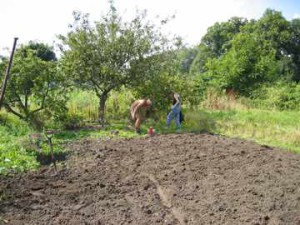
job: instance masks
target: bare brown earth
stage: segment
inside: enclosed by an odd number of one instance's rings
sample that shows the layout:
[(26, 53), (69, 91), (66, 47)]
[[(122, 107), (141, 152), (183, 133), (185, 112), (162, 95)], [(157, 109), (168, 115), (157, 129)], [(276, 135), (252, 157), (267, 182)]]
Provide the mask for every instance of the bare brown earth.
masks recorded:
[(24, 224), (66, 224), (71, 225), (88, 224), (115, 225), (126, 224), (146, 225), (159, 224), (179, 224), (204, 225), (208, 224), (231, 225), (300, 225), (300, 155), (242, 140), (207, 134), (171, 134), (135, 139), (101, 140), (86, 140), (73, 143), (68, 146), (72, 153), (60, 170), (58, 175), (54, 176), (53, 170), (46, 167), (38, 171), (15, 176), (10, 178), (2, 177), (0, 184), (2, 199), (0, 205), (0, 217), (3, 224), (11, 224), (15, 225)]

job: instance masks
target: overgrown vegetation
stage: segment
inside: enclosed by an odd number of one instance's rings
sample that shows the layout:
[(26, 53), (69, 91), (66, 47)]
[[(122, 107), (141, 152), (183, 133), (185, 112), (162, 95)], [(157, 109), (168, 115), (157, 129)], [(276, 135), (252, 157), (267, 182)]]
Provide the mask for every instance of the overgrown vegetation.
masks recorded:
[(28, 128), (27, 124), (14, 117), (9, 115), (5, 113), (0, 113), (0, 123), (1, 121), (0, 128), (0, 174), (5, 174), (11, 171), (9, 170), (16, 171), (24, 171), (30, 169), (37, 168), (38, 164), (32, 152), (27, 151), (25, 147), (22, 144), (22, 140), (32, 131)]

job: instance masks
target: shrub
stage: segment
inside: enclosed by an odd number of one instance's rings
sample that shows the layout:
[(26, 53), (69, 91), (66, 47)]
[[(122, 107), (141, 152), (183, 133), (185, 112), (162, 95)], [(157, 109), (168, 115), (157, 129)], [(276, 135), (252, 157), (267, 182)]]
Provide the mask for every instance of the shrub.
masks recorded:
[(299, 110), (300, 108), (300, 86), (299, 84), (278, 82), (277, 84), (270, 86), (266, 86), (266, 85), (260, 88), (260, 89), (253, 93), (252, 97), (254, 106), (260, 108), (268, 109), (289, 110)]
[(84, 119), (82, 115), (81, 114), (65, 113), (66, 114), (62, 114), (56, 117), (55, 120), (56, 124), (60, 124), (59, 125), (55, 127), (58, 127), (63, 129), (70, 130), (77, 129), (83, 126), (84, 124)]

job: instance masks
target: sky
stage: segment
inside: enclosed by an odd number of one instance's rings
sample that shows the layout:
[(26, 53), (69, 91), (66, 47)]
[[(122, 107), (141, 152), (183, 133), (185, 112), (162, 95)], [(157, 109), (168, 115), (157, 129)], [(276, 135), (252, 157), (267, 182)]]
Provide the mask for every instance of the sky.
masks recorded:
[[(300, 0), (114, 0), (116, 8), (124, 20), (134, 17), (137, 9), (142, 10), (147, 10), (148, 14), (148, 19), (155, 21), (155, 17), (164, 18), (175, 14), (175, 18), (162, 30), (166, 35), (173, 34), (181, 36), (188, 45), (192, 46), (200, 43), (202, 37), (210, 26), (217, 22), (221, 22), (229, 20), (233, 16), (243, 17), (249, 19), (259, 19), (267, 8), (270, 8), (282, 12), (283, 16), (288, 20), (300, 17)], [(0, 0), (0, 55), (5, 55), (9, 54), (12, 48), (14, 37), (18, 37), (18, 45), (27, 43), (31, 40), (53, 45), (57, 42), (57, 35), (68, 33), (68, 25), (72, 23), (73, 19), (72, 12), (77, 11), (90, 14), (90, 21), (99, 20), (103, 14), (108, 12), (109, 7), (108, 0), (4, 0)]]

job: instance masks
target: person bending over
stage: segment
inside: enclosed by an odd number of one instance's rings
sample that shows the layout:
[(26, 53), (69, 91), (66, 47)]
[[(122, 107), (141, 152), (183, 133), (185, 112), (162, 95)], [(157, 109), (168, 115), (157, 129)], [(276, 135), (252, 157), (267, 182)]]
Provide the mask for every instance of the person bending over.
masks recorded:
[(142, 133), (140, 127), (142, 123), (146, 118), (147, 112), (151, 106), (152, 104), (151, 100), (149, 99), (139, 99), (135, 101), (132, 104), (130, 109), (131, 115), (132, 118), (135, 123), (135, 129), (138, 134)]

